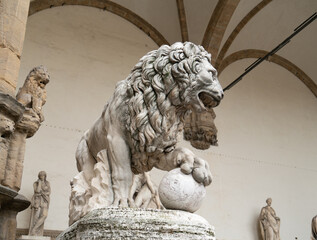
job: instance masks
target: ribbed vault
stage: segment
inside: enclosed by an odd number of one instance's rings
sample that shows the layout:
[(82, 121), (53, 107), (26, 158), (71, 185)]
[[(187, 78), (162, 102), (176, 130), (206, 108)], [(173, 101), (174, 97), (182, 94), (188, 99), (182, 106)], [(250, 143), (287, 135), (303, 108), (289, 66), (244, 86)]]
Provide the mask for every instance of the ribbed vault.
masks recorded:
[(130, 22), (136, 26), (144, 32), (159, 46), (165, 44), (169, 44), (162, 34), (149, 23), (139, 16), (133, 12), (126, 8), (118, 4), (111, 1), (105, 0), (92, 0), (94, 1), (88, 0), (35, 0), (30, 3), (29, 13), (29, 17), (30, 16), (40, 11), (54, 7), (62, 6), (67, 5), (77, 5), (84, 6), (93, 7), (105, 10), (117, 15), (125, 19)]
[[(263, 0), (255, 6), (252, 10), (248, 12), (236, 26), (227, 39), (223, 39), (225, 33), (232, 17), (238, 6), (241, 0), (219, 0), (213, 11), (210, 13), (211, 17), (207, 26), (201, 43), (204, 48), (212, 54), (212, 62), (220, 73), (230, 64), (238, 60), (246, 58), (258, 58), (265, 55), (266, 51), (255, 49), (248, 49), (238, 51), (225, 57), (230, 47), (240, 32), (263, 8), (269, 4), (273, 0)], [(134, 12), (123, 6), (125, 2), (121, 2), (122, 5), (109, 0), (35, 0), (30, 2), (29, 16), (43, 10), (55, 7), (67, 5), (76, 5), (93, 7), (105, 10), (122, 17), (136, 26), (149, 36), (158, 46), (165, 44), (169, 44), (166, 37), (162, 35), (151, 21), (149, 22)], [(275, 63), (291, 72), (308, 87), (313, 94), (317, 97), (317, 89), (316, 84), (303, 70), (287, 59), (275, 54), (267, 60)], [(178, 12), (175, 12), (178, 16), (180, 31), (179, 41), (186, 41), (190, 40), (190, 32), (188, 28), (186, 16), (186, 11), (190, 11), (189, 1), (183, 0), (175, 0), (176, 7)], [(220, 50), (221, 42), (224, 42), (223, 46)], [(164, 17), (162, 12), (162, 19)]]
[[(266, 59), (270, 62), (272, 62), (284, 68), (293, 74), (306, 85), (313, 94), (317, 97), (317, 86), (314, 82), (307, 74), (294, 64), (288, 60), (276, 54), (275, 54)], [(236, 61), (248, 58), (260, 58), (265, 56), (268, 52), (263, 50), (253, 49), (249, 49), (245, 50), (242, 50), (231, 54), (223, 60), (221, 64), (218, 69), (218, 70), (219, 76), (223, 70), (228, 66)]]

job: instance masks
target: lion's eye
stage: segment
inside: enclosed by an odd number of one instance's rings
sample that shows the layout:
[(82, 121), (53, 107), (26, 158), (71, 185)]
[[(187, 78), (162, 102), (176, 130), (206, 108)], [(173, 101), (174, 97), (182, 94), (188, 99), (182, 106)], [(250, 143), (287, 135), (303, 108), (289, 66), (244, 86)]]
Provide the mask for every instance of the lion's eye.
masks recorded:
[(217, 75), (217, 71), (215, 70), (208, 70), (209, 73), (214, 77), (218, 76)]

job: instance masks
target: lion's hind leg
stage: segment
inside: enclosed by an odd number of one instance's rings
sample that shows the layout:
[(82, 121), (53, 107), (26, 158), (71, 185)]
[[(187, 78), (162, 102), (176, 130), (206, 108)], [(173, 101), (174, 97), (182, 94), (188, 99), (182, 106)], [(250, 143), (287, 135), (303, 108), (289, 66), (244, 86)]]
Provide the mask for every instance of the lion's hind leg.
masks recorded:
[(94, 166), (96, 162), (96, 161), (89, 151), (89, 148), (87, 144), (85, 136), (88, 133), (86, 132), (84, 136), (81, 139), (75, 153), (77, 168), (79, 172), (83, 172), (85, 178), (87, 182), (91, 182), (90, 181), (93, 176), (94, 170)]

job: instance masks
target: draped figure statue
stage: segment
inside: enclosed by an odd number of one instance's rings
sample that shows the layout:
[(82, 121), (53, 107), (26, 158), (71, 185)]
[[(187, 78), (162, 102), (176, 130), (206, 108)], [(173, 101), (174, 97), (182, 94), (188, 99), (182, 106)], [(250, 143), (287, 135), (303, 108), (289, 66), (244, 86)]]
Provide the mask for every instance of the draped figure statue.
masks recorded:
[(31, 218), (30, 222), (29, 235), (34, 236), (43, 236), (44, 226), (44, 222), (48, 214), (49, 205), (50, 199), (50, 192), (51, 194), (50, 183), (46, 180), (46, 176), (47, 176), (45, 171), (40, 171), (38, 175), (38, 180), (34, 182), (33, 186), (34, 190), (34, 194), (31, 201)]
[(280, 240), (279, 230), (280, 228), (280, 218), (277, 217), (275, 212), (273, 208), (271, 206), (272, 200), (273, 199), (269, 198), (266, 201), (267, 205), (261, 209), (259, 220), (260, 227), (261, 237), (262, 240)]

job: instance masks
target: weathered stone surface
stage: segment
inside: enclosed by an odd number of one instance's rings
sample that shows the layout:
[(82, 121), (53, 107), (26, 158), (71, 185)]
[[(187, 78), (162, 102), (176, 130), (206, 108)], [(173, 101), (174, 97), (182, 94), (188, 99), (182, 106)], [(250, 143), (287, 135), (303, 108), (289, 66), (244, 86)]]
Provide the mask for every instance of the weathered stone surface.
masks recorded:
[(0, 46), (0, 92), (9, 94), (14, 97), (17, 83), (18, 76), (20, 65), (20, 60), (10, 49), (6, 48), (1, 48)]
[(182, 173), (178, 167), (177, 169), (172, 170), (163, 177), (160, 183), (159, 188), (159, 196), (162, 203), (165, 208), (169, 209), (184, 210), (182, 211), (194, 212), (198, 210), (201, 205), (202, 201), (206, 194), (205, 186), (202, 184), (200, 184), (193, 179), (192, 174), (186, 174)]
[(20, 65), (20, 58), (22, 53), (23, 45), (25, 34), (26, 23), (29, 5), (30, 0), (1, 0), (0, 3), (0, 68), (0, 92), (9, 94), (14, 97), (17, 81)]
[(2, 203), (2, 204), (10, 200), (11, 199), (12, 199), (18, 195), (18, 192), (15, 191), (9, 188), (4, 186), (0, 186), (0, 203)]
[(17, 222), (16, 221), (16, 217), (17, 213), (27, 208), (30, 204), (30, 202), (24, 196), (19, 194), (15, 191), (14, 191), (9, 188), (0, 185), (0, 207), (1, 205), (0, 212), (0, 240), (15, 240), (16, 238), (16, 234), (15, 234)]
[(14, 96), (15, 92), (15, 88), (10, 84), (2, 78), (0, 78), (0, 93), (6, 93), (12, 96)]
[(23, 86), (19, 91), (16, 99), (7, 94), (0, 93), (0, 105), (0, 134), (1, 132), (0, 145), (2, 147), (0, 151), (0, 161), (1, 165), (0, 170), (0, 183), (5, 186), (9, 187), (14, 190), (19, 191), (21, 185), (26, 138), (34, 135), (44, 118), (42, 111), (42, 107), (46, 101), (46, 93), (45, 86), (49, 81), (49, 77), (47, 70), (44, 66), (40, 66), (31, 70)]
[[(25, 109), (21, 104), (4, 94), (8, 94), (14, 97), (20, 65), (20, 58), (22, 51), (26, 25), (27, 16), (30, 0), (1, 0), (0, 3), (0, 87), (0, 93), (5, 93), (0, 95), (0, 145), (0, 189), (8, 189), (4, 185), (16, 191), (20, 190), (20, 184), (22, 173), (23, 162), (24, 156), (24, 145), (21, 146), (22, 151), (18, 152), (23, 154), (18, 156), (18, 159), (11, 159), (10, 150), (14, 141), (10, 141), (15, 132), (17, 132), (14, 125), (21, 117)], [(24, 197), (20, 195), (7, 199), (8, 195), (0, 192), (0, 240), (16, 240), (16, 216), (18, 212), (23, 210), (29, 206), (30, 202)], [(16, 139), (19, 139), (19, 135), (15, 135)], [(14, 169), (19, 171), (18, 175)], [(17, 149), (16, 144), (13, 148)]]
[(10, 148), (10, 144), (12, 139), (12, 135), (15, 129), (15, 122), (20, 119), (25, 109), (21, 104), (8, 94), (4, 94), (0, 93), (0, 184), (3, 184), (3, 180), (5, 179), (5, 175), (7, 167), (8, 152)]
[(4, 94), (0, 92), (0, 112), (5, 115), (9, 118), (16, 122), (17, 121), (21, 118), (24, 111), (25, 111), (25, 107), (14, 98), (11, 96), (7, 94)]
[(138, 240), (146, 239), (177, 240), (191, 239), (194, 240), (216, 240), (215, 235), (214, 228), (203, 218), (197, 215), (181, 211), (146, 209), (120, 208), (104, 208), (92, 211), (84, 217), (79, 220), (58, 236), (57, 239), (61, 240), (106, 239), (115, 239)]
[[(1, 181), (2, 185), (9, 187), (19, 192), (21, 184), (23, 169), (25, 146), (26, 138), (33, 136), (40, 126), (40, 124), (44, 119), (42, 108), (46, 101), (46, 92), (45, 87), (49, 80), (49, 75), (46, 68), (42, 65), (31, 70), (25, 81), (24, 85), (20, 89), (17, 95), (16, 104), (22, 106), (24, 111), (22, 117), (15, 123), (15, 130), (10, 138), (6, 152), (7, 154), (4, 177)], [(10, 112), (10, 105), (3, 105), (3, 109)]]
[(16, 1), (8, 0), (2, 0), (0, 3), (0, 19), (1, 17), (0, 32), (1, 36), (0, 41), (0, 45), (1, 47), (10, 49), (15, 55), (20, 57), (22, 52), (23, 45), (26, 25), (27, 16), (28, 12), (29, 4), (30, 0), (14, 0)]
[(211, 145), (216, 146), (218, 145), (217, 134), (217, 129), (214, 123), (214, 118), (215, 120), (216, 115), (212, 108), (206, 111), (202, 112), (192, 112), (185, 117), (184, 132), (184, 139), (190, 142), (193, 147), (203, 150), (208, 149)]
[(35, 116), (34, 117), (39, 119), (39, 123), (44, 121), (44, 116), (42, 112), (42, 108), (46, 101), (46, 91), (45, 86), (50, 82), (50, 77), (47, 68), (41, 65), (40, 66), (33, 68), (28, 75), (23, 86), (19, 90), (17, 94), (16, 99), (27, 108), (29, 108), (34, 111)]
[(40, 119), (36, 113), (31, 109), (27, 107), (21, 119), (17, 122), (16, 127), (19, 131), (27, 134), (27, 138), (29, 138), (33, 136), (37, 131), (39, 128), (41, 124)]

